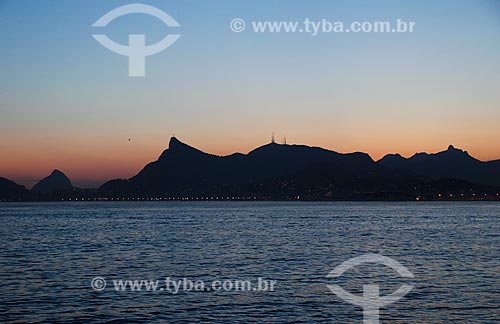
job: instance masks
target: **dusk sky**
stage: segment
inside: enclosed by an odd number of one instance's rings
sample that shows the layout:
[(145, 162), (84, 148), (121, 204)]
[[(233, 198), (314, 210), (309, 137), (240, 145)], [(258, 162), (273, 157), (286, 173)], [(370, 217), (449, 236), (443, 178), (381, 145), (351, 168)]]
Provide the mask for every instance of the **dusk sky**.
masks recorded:
[[(421, 151), (438, 152), (452, 144), (483, 160), (500, 159), (500, 0), (397, 1), (110, 1), (0, 0), (0, 28), (2, 32), (0, 94), (0, 175), (29, 187), (56, 168), (65, 172), (77, 186), (97, 186), (112, 178), (128, 178), (136, 174), (146, 163), (157, 159), (173, 133), (181, 140), (206, 152), (223, 155), (238, 151), (244, 153), (269, 141), (273, 130), (278, 140), (286, 135), (288, 143), (318, 146), (341, 152), (364, 151), (376, 160), (388, 153), (398, 152), (407, 157)], [(146, 58), (146, 78), (128, 77), (128, 58), (112, 52), (97, 43), (91, 34), (104, 33), (117, 43), (128, 44), (128, 34), (145, 34), (147, 43), (155, 43), (174, 30), (150, 15), (135, 14), (121, 17), (99, 30), (91, 24), (115, 7), (136, 2), (150, 4), (168, 13), (182, 26), (175, 30), (182, 37), (165, 51)], [(295, 21), (327, 19), (331, 21), (415, 21), (414, 33), (325, 33), (314, 36), (303, 33), (255, 33), (248, 28), (239, 34), (231, 31), (229, 24), (234, 17), (250, 21)]]

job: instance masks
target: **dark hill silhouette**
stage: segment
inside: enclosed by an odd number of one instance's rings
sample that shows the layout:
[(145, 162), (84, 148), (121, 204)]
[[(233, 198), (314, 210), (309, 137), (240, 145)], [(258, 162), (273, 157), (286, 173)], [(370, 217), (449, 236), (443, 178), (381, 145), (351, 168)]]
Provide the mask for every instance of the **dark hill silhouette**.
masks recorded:
[[(448, 176), (438, 177), (439, 181), (420, 176), (413, 169), (398, 166), (406, 160), (400, 156), (387, 156), (384, 161), (374, 162), (368, 154), (358, 152), (343, 154), (317, 147), (271, 143), (259, 147), (247, 154), (236, 153), (228, 156), (217, 156), (200, 151), (172, 137), (169, 143), (169, 148), (162, 153), (157, 161), (148, 164), (135, 176), (127, 180), (119, 179), (107, 182), (98, 191), (105, 196), (149, 197), (160, 196), (243, 196), (266, 197), (270, 199), (290, 199), (290, 197), (302, 197), (306, 199), (376, 199), (413, 199), (421, 193), (435, 196), (441, 191), (445, 192), (449, 189), (459, 193), (485, 190), (491, 193), (497, 189), (483, 188), (466, 181), (453, 181)], [(465, 153), (456, 151), (450, 153), (451, 160), (459, 158)]]
[(301, 145), (283, 145), (272, 143), (260, 147), (247, 154), (234, 154), (227, 156), (219, 156), (208, 154), (181, 142), (173, 136), (169, 144), (169, 148), (162, 153), (158, 160), (149, 164), (135, 176), (128, 180), (116, 180), (106, 183), (101, 187), (101, 191), (121, 192), (162, 193), (209, 193), (227, 186), (243, 186), (265, 181), (274, 178), (278, 178), (295, 173), (305, 168), (321, 162), (330, 162), (343, 169), (352, 171), (358, 169), (377, 168), (375, 162), (366, 154), (362, 153), (342, 154), (320, 148)]
[(480, 184), (489, 185), (500, 186), (500, 160), (485, 162), (478, 160), (471, 156), (467, 152), (450, 145), (446, 151), (432, 154), (424, 153), (418, 153), (409, 158), (405, 158), (398, 154), (391, 154), (387, 155), (377, 162), (382, 166), (397, 169), (406, 169), (422, 176), (429, 177), (434, 179), (449, 178), (453, 178)]
[(257, 148), (247, 154), (236, 153), (225, 156), (209, 154), (188, 145), (172, 136), (168, 148), (162, 152), (157, 160), (148, 164), (136, 175), (129, 179), (116, 179), (107, 182), (97, 190), (73, 188), (70, 180), (60, 171), (54, 170), (51, 175), (43, 179), (29, 191), (9, 180), (0, 177), (0, 200), (58, 200), (139, 199), (178, 199), (183, 196), (198, 199), (260, 199), (283, 200), (295, 199), (306, 200), (495, 200), (500, 200), (500, 161), (482, 162), (472, 157), (466, 152), (451, 146), (445, 151), (433, 154), (419, 153), (410, 158), (405, 158), (398, 154), (390, 154), (375, 163), (368, 154), (359, 152), (344, 154), (318, 147), (270, 143)]
[(25, 187), (16, 183), (15, 182), (5, 178), (0, 177), (0, 200), (21, 200), (27, 193), (28, 192)]
[(37, 183), (32, 189), (32, 193), (45, 194), (51, 194), (55, 192), (61, 191), (72, 190), (73, 188), (72, 184), (68, 177), (62, 172), (58, 170), (54, 170), (50, 175), (44, 178)]

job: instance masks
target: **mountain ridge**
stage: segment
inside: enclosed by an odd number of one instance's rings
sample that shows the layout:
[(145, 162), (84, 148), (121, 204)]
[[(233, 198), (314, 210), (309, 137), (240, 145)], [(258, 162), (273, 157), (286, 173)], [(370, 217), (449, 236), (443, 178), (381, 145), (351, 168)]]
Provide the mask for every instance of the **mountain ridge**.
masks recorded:
[(56, 191), (62, 191), (69, 190), (73, 189), (73, 185), (67, 176), (61, 171), (57, 169), (54, 169), (49, 176), (42, 179), (37, 183), (33, 187), (31, 191), (34, 193), (43, 194), (51, 194)]
[(427, 153), (423, 152), (417, 153), (407, 159), (398, 154), (389, 154), (380, 159), (377, 163), (383, 166), (398, 169), (406, 169), (421, 175), (435, 179), (444, 178), (453, 178), (486, 185), (500, 186), (500, 160), (486, 161), (481, 161), (473, 157), (466, 151), (456, 148), (451, 144), (447, 150), (435, 153)]
[[(310, 199), (322, 198), (328, 196), (350, 199), (356, 194), (362, 195), (371, 192), (395, 192), (399, 193), (409, 190), (408, 182), (415, 184), (420, 181), (443, 184), (448, 178), (458, 180), (449, 185), (467, 187), (475, 184), (469, 178), (442, 176), (428, 175), (405, 165), (407, 161), (444, 159), (447, 164), (450, 158), (459, 160), (459, 165), (464, 159), (479, 163), (480, 161), (469, 156), (467, 152), (457, 149), (450, 145), (446, 151), (431, 154), (425, 153), (418, 153), (407, 159), (398, 154), (388, 155), (376, 162), (367, 154), (362, 152), (340, 153), (319, 147), (300, 145), (279, 144), (272, 142), (256, 148), (246, 154), (238, 153), (222, 156), (207, 153), (182, 142), (173, 136), (169, 142), (169, 148), (164, 150), (157, 160), (147, 164), (139, 173), (129, 179), (115, 179), (103, 184), (98, 191), (108, 195), (140, 196), (145, 195), (180, 196), (248, 195), (258, 195), (283, 199), (283, 192), (288, 197), (303, 195), (309, 192), (316, 192)], [(316, 183), (307, 179), (306, 174), (312, 179), (316, 179)]]
[(280, 200), (399, 200), (488, 199), (498, 200), (500, 191), (500, 160), (483, 162), (473, 157), (466, 151), (450, 146), (444, 151), (433, 153), (418, 152), (407, 159), (398, 153), (386, 155), (376, 162), (365, 152), (342, 153), (319, 147), (294, 144), (280, 144), (273, 142), (258, 147), (245, 154), (237, 153), (221, 156), (208, 153), (184, 143), (175, 137), (171, 137), (167, 149), (163, 150), (156, 160), (146, 164), (137, 174), (128, 179), (113, 179), (105, 183), (97, 190), (75, 189), (64, 173), (56, 169), (47, 177), (43, 179), (29, 191), (7, 179), (0, 178), (0, 200), (52, 200), (77, 199), (104, 199), (116, 197), (123, 199), (154, 197), (245, 197), (255, 199)]

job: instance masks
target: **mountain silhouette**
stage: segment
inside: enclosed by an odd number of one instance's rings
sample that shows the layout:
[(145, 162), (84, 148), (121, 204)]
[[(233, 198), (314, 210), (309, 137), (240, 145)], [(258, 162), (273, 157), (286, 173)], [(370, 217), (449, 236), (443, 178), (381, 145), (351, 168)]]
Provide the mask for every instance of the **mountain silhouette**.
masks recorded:
[(39, 181), (32, 189), (32, 193), (47, 194), (51, 194), (58, 191), (64, 191), (73, 189), (73, 185), (67, 176), (62, 172), (56, 169), (48, 176)]
[(169, 148), (162, 153), (158, 160), (149, 164), (135, 176), (128, 180), (116, 180), (105, 184), (101, 187), (101, 191), (131, 191), (145, 193), (199, 193), (204, 192), (208, 193), (226, 186), (243, 186), (285, 176), (301, 170), (309, 166), (323, 162), (331, 162), (347, 170), (355, 170), (361, 168), (377, 168), (376, 164), (368, 155), (363, 153), (341, 154), (320, 148), (300, 145), (284, 145), (272, 143), (260, 147), (245, 155), (238, 153), (227, 156), (218, 156), (206, 153), (181, 142), (173, 136), (169, 143)]
[(98, 189), (79, 189), (73, 187), (70, 180), (61, 171), (56, 170), (36, 184), (31, 191), (5, 178), (0, 178), (0, 201), (80, 200), (117, 199), (121, 200), (146, 199), (196, 199), (293, 200), (470, 200), (500, 200), (500, 160), (487, 162), (479, 161), (466, 152), (450, 145), (446, 151), (431, 154), (418, 153), (408, 159), (398, 154), (389, 154), (376, 162), (367, 153), (357, 152), (344, 154), (318, 147), (269, 143), (252, 150), (248, 154), (236, 153), (225, 156), (218, 156), (201, 151), (172, 137), (166, 150), (161, 153), (156, 161), (149, 163), (138, 173), (130, 179), (116, 179), (108, 181)]
[(5, 178), (0, 177), (0, 201), (3, 200), (19, 200), (23, 198), (27, 193), (28, 192), (25, 187), (16, 183), (15, 182)]
[[(218, 156), (206, 153), (188, 145), (172, 137), (167, 148), (157, 160), (148, 164), (135, 176), (129, 179), (117, 179), (107, 182), (99, 189), (99, 193), (105, 196), (148, 197), (159, 196), (222, 196), (249, 196), (280, 200), (293, 198), (310, 199), (358, 199), (362, 200), (395, 199), (413, 199), (420, 195), (437, 195), (441, 192), (469, 193), (478, 191), (493, 192), (498, 189), (477, 185), (467, 179), (454, 177), (444, 172), (439, 176), (440, 169), (436, 171), (436, 176), (422, 176), (421, 171), (405, 167), (406, 158), (396, 155), (387, 156), (377, 163), (368, 154), (359, 152), (344, 154), (317, 147), (271, 143), (261, 146), (246, 154), (237, 153), (226, 156)], [(450, 147), (449, 152), (443, 155), (443, 165), (449, 165), (462, 160), (467, 153)], [(417, 159), (425, 160), (434, 155), (422, 154)]]
[(478, 160), (471, 156), (467, 152), (450, 145), (447, 150), (437, 153), (432, 154), (424, 153), (417, 153), (409, 158), (405, 158), (398, 154), (389, 154), (377, 162), (383, 166), (395, 169), (403, 169), (411, 171), (419, 175), (435, 179), (448, 178), (458, 179), (480, 184), (500, 186), (500, 160), (485, 162)]

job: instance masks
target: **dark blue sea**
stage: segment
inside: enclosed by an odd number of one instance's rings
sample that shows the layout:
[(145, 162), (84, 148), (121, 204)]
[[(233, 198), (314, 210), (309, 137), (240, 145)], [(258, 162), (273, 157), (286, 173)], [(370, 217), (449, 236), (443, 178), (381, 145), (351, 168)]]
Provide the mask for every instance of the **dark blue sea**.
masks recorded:
[[(363, 323), (363, 309), (340, 298), (329, 290), (327, 284), (337, 284), (348, 292), (363, 297), (363, 285), (378, 284), (381, 296), (389, 294), (405, 283), (414, 288), (401, 299), (380, 309), (380, 323), (500, 323), (500, 203), (355, 203), (217, 202), (118, 202), (94, 203), (74, 202), (70, 203), (0, 203), (0, 322), (7, 323), (150, 323)], [(274, 290), (197, 290), (191, 289), (167, 290), (165, 278), (203, 282), (209, 288), (213, 282), (244, 280), (255, 283), (260, 279), (275, 281)], [(413, 274), (415, 278), (403, 278), (395, 270), (380, 264), (364, 264), (356, 266), (337, 278), (327, 278), (327, 274), (345, 261), (366, 254), (382, 255), (397, 261)], [(156, 290), (117, 290), (114, 283), (119, 280), (157, 280), (161, 283)], [(106, 282), (93, 287), (95, 277)]]

